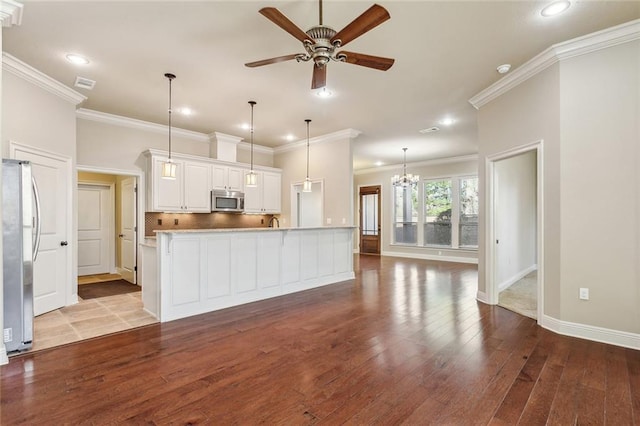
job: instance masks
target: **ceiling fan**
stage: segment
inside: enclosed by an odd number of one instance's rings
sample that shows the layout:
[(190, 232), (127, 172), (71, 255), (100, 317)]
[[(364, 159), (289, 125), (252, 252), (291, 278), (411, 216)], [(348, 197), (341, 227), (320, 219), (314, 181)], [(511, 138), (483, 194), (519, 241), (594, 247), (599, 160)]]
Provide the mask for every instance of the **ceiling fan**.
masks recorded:
[(375, 4), (355, 19), (339, 32), (323, 24), (322, 0), (319, 0), (319, 25), (312, 27), (305, 32), (298, 27), (283, 14), (274, 7), (266, 7), (259, 10), (261, 14), (303, 43), (305, 53), (292, 54), (248, 63), (244, 66), (255, 67), (282, 62), (294, 59), (305, 62), (312, 60), (314, 64), (311, 89), (323, 88), (326, 84), (327, 64), (332, 60), (338, 62), (345, 62), (370, 68), (386, 71), (393, 65), (394, 59), (387, 58), (352, 52), (336, 50), (391, 18), (388, 11), (380, 5)]

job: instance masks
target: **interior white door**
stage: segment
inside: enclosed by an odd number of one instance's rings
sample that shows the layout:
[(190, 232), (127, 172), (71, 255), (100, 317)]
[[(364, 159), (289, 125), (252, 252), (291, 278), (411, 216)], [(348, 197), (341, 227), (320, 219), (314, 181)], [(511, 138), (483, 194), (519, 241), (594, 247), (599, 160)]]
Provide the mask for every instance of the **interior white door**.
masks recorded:
[(20, 146), (16, 144), (10, 146), (12, 158), (31, 161), (32, 167), (32, 172), (38, 186), (41, 212), (41, 234), (40, 247), (34, 266), (34, 315), (39, 315), (65, 306), (67, 297), (76, 285), (74, 276), (72, 281), (71, 264), (71, 254), (73, 249), (70, 231), (71, 223), (70, 199), (72, 186), (72, 167), (70, 158), (41, 151), (34, 148)]
[(120, 227), (118, 240), (120, 245), (120, 272), (123, 279), (135, 284), (137, 280), (136, 273), (137, 256), (136, 231), (136, 177), (130, 177), (121, 181), (120, 201), (121, 215)]
[(96, 185), (78, 184), (78, 276), (112, 272), (110, 263), (113, 238), (112, 234), (113, 210), (111, 199), (111, 186)]

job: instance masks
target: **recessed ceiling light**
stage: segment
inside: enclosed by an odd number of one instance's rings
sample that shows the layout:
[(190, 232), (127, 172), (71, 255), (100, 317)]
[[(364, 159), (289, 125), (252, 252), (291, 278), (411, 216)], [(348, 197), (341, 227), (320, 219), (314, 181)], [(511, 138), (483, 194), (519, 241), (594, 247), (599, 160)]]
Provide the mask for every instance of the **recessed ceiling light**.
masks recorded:
[(89, 63), (88, 59), (80, 55), (76, 54), (66, 54), (66, 59), (70, 62), (77, 65), (85, 65)]
[(419, 129), (419, 133), (423, 133), (424, 134), (434, 132), (436, 132), (440, 130), (438, 127), (434, 126), (432, 127), (420, 130)]
[(193, 114), (193, 112), (190, 108), (186, 107), (182, 107), (184, 108), (181, 108), (177, 111), (179, 112), (183, 115), (188, 116)]
[(560, 0), (555, 2), (551, 3), (543, 8), (540, 13), (545, 17), (549, 17), (557, 15), (563, 12), (569, 8), (571, 4), (569, 0)]
[(439, 121), (440, 124), (442, 125), (449, 126), (451, 125), (456, 121), (452, 118), (448, 117)]
[(246, 123), (244, 123), (240, 125), (241, 129), (245, 130), (249, 130), (250, 129), (250, 125)]
[(323, 88), (317, 91), (316, 94), (318, 96), (322, 98), (328, 98), (332, 96), (333, 94), (332, 92), (325, 87), (323, 87)]
[(293, 141), (295, 138), (295, 136), (291, 134), (289, 134), (285, 136), (285, 139), (288, 141)]
[(497, 71), (501, 74), (505, 74), (506, 73), (510, 70), (511, 66), (510, 64), (503, 64), (497, 67)]
[(381, 166), (385, 164), (381, 161), (377, 161), (373, 164), (376, 166)]

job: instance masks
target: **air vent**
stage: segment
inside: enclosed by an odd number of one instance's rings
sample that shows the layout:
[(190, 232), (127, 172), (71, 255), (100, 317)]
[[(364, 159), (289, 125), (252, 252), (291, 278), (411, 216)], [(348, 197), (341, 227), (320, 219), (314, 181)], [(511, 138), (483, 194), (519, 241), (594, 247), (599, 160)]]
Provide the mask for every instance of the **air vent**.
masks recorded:
[(94, 87), (96, 83), (94, 80), (91, 80), (87, 78), (77, 76), (75, 81), (74, 86), (80, 88), (88, 90), (92, 90)]
[(425, 129), (419, 130), (419, 133), (425, 134), (428, 133), (436, 132), (440, 130), (438, 127), (434, 126), (434, 127), (427, 128)]

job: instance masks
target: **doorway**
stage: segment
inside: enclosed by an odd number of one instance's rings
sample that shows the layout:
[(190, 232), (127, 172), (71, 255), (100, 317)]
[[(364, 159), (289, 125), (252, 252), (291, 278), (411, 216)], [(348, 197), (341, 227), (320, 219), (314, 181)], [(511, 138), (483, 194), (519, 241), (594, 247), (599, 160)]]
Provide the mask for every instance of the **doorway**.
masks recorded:
[(292, 185), (291, 190), (291, 221), (293, 227), (319, 227), (323, 226), (323, 220), (324, 212), (323, 208), (324, 190), (323, 180), (316, 180), (312, 182), (311, 192), (304, 192), (302, 183)]
[(499, 305), (526, 316), (541, 320), (543, 309), (543, 289), (542, 240), (543, 236), (542, 207), (542, 141), (487, 158), (487, 174), (488, 217), (487, 224), (487, 294), (489, 303)]
[(136, 235), (137, 231), (137, 177), (131, 176), (78, 170), (78, 284), (84, 284), (108, 281), (123, 280), (133, 284), (137, 283)]
[(380, 242), (381, 228), (380, 222), (381, 210), (381, 185), (369, 186), (360, 187), (359, 192), (360, 218), (360, 240), (359, 245), (361, 254), (369, 254), (380, 255), (381, 241)]

